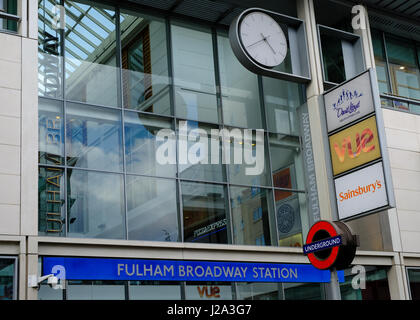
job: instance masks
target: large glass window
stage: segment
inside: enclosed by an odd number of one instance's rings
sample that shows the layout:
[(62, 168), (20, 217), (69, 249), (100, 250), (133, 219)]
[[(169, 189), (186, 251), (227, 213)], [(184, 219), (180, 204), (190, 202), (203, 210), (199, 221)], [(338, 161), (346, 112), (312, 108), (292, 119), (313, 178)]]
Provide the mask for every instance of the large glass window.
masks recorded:
[[(107, 5), (85, 0), (39, 0), (38, 15), (39, 171), (39, 231), (40, 235), (162, 241), (175, 241), (292, 246), (301, 244), (302, 215), (306, 214), (306, 196), (301, 155), (299, 108), (304, 102), (304, 85), (261, 76), (246, 70), (233, 54), (227, 33), (214, 25), (195, 24), (179, 17), (158, 16), (129, 8), (125, 4)], [(277, 69), (288, 72), (291, 67), (289, 54), (286, 61)]]
[(227, 229), (229, 225), (226, 214), (226, 191), (224, 186), (220, 185), (207, 184), (187, 182), (182, 182), (181, 184), (183, 211), (184, 241), (189, 242), (214, 243), (228, 243), (228, 234)]
[(127, 210), (128, 232), (128, 239), (134, 240), (178, 241), (178, 228), (176, 188), (176, 181), (174, 180), (135, 176), (127, 176)]
[(332, 35), (321, 34), (321, 38), (322, 52), (324, 68), (324, 80), (333, 83), (340, 83), (346, 80), (346, 77), (344, 63), (344, 59), (341, 42), (338, 38), (331, 36)]
[(187, 119), (212, 122), (218, 123), (214, 64), (213, 50), (212, 41), (212, 35), (209, 29), (198, 29), (190, 26), (176, 25), (171, 25), (173, 61), (175, 93), (175, 97), (176, 113), (178, 117)]
[(389, 82), (387, 66), (386, 61), (385, 49), (383, 43), (383, 37), (382, 33), (376, 32), (372, 29), (372, 43), (374, 51), (376, 70), (379, 89), (381, 93), (387, 93), (391, 92)]
[(173, 281), (129, 281), (129, 299), (132, 300), (181, 300), (181, 287), (179, 282)]
[(233, 300), (233, 293), (232, 286), (230, 282), (187, 282), (185, 288), (185, 299), (188, 300)]
[(125, 300), (125, 281), (101, 280), (97, 280), (93, 281), (89, 280), (69, 280), (67, 287), (67, 299), (70, 300)]

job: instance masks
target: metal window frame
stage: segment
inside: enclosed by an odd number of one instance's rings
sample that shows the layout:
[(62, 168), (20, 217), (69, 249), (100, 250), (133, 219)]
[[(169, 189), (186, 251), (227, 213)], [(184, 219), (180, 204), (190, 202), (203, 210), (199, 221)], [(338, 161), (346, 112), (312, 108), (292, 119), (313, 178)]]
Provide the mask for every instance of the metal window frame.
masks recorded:
[(14, 266), (13, 285), (13, 300), (17, 300), (18, 294), (18, 288), (19, 290), (18, 283), (18, 275), (19, 277), (18, 269), (19, 271), (18, 266), (19, 260), (17, 256), (0, 255), (0, 260), (7, 259), (13, 259), (14, 261)]

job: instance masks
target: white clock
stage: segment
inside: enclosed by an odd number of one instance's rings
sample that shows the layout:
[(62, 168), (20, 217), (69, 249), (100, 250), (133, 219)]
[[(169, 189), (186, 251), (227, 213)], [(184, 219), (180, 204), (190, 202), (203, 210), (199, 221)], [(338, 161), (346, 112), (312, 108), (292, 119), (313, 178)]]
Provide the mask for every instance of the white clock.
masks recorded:
[(256, 63), (258, 65), (270, 69), (279, 65), (283, 62), (287, 54), (287, 40), (280, 25), (268, 14), (262, 11), (256, 10), (247, 13), (236, 20), (232, 23), (229, 34), (233, 51), (243, 65), (251, 69), (250, 62)]

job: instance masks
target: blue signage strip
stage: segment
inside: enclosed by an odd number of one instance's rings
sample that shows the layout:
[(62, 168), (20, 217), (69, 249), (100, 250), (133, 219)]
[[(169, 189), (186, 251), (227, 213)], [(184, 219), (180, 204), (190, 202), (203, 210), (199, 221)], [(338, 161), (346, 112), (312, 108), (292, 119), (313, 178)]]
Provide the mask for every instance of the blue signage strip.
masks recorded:
[(304, 254), (307, 254), (318, 251), (323, 250), (337, 246), (341, 245), (342, 243), (342, 239), (340, 235), (338, 236), (332, 237), (322, 240), (310, 243), (303, 246), (303, 250)]
[[(330, 281), (330, 270), (319, 270), (309, 264), (282, 264), (225, 262), (203, 261), (165, 260), (121, 259), (99, 258), (48, 257), (43, 257), (43, 275), (52, 274), (58, 275), (53, 270), (65, 271), (64, 279), (73, 280), (154, 280), (177, 281), (219, 281), (252, 282), (305, 282), (318, 283)], [(344, 271), (338, 272), (340, 282), (344, 282)]]

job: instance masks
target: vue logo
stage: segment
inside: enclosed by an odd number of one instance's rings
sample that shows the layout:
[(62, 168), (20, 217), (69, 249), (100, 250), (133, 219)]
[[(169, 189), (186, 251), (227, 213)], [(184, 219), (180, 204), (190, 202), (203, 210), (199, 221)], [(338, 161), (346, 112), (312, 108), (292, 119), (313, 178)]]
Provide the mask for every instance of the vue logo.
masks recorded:
[(364, 164), (380, 157), (381, 155), (376, 123), (376, 117), (374, 116), (360, 122), (329, 137), (330, 143), (330, 151), (334, 176)]

